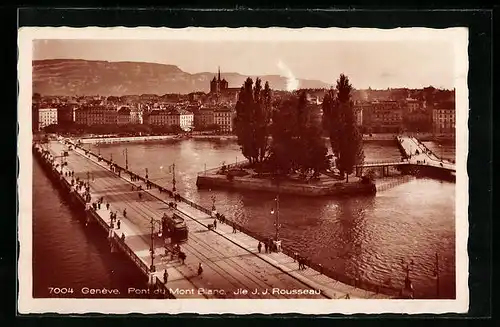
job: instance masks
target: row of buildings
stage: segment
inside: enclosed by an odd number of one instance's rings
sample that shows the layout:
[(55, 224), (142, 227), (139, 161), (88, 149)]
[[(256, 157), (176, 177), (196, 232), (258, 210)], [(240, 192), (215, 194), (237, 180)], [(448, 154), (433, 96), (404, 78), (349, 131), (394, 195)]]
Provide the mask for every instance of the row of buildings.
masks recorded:
[(202, 106), (194, 108), (185, 109), (162, 107), (150, 110), (139, 110), (124, 106), (118, 108), (102, 105), (91, 105), (80, 107), (68, 105), (55, 108), (42, 108), (38, 109), (38, 118), (37, 122), (38, 130), (42, 130), (44, 127), (55, 124), (61, 125), (74, 123), (80, 125), (90, 126), (99, 125), (115, 125), (138, 124), (146, 124), (152, 126), (178, 126), (185, 131), (190, 131), (196, 127), (212, 127), (216, 125), (221, 132), (228, 133), (232, 132), (233, 128), (234, 109), (227, 106)]
[(425, 132), (432, 132), (436, 134), (455, 134), (455, 102), (450, 102), (436, 103), (429, 105), (424, 101), (420, 101), (413, 99), (407, 99), (403, 101), (386, 100), (369, 102), (363, 101), (359, 101), (355, 105), (357, 116), (357, 121), (365, 132), (387, 132), (394, 133), (406, 130)]
[[(229, 133), (233, 131), (234, 106), (213, 105), (187, 106), (183, 108), (172, 106), (160, 106), (156, 108), (142, 108), (123, 106), (109, 106), (101, 104), (87, 105), (80, 107), (72, 105), (60, 106), (56, 108), (39, 108), (37, 114), (38, 118), (37, 125), (39, 131), (48, 125), (74, 123), (87, 126), (102, 125), (146, 124), (153, 126), (178, 126), (185, 131), (189, 131), (195, 128), (207, 127), (216, 125), (221, 132)], [(431, 108), (426, 108), (414, 101), (409, 101), (405, 104), (395, 101), (381, 101), (363, 102), (359, 101), (354, 104), (357, 125), (366, 133), (397, 133), (403, 130), (409, 130), (425, 132), (433, 132), (437, 134), (453, 134), (455, 130), (455, 107), (453, 103), (443, 103)], [(322, 117), (321, 103), (312, 102), (313, 120), (320, 124)]]

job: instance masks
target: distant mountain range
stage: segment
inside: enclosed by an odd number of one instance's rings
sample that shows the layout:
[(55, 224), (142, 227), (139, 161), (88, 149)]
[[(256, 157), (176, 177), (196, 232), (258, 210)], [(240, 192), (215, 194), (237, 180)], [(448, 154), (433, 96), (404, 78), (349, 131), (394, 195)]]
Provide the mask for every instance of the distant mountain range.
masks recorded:
[[(80, 95), (102, 95), (107, 96), (111, 95), (118, 96), (127, 95), (179, 93), (185, 94), (197, 91), (208, 92), (210, 83), (216, 73), (206, 72), (191, 74), (183, 71), (178, 67), (173, 65), (139, 62), (115, 62), (63, 59), (52, 59), (48, 60), (33, 60), (33, 92), (45, 95), (59, 95), (63, 96)], [(286, 90), (287, 81), (285, 77), (277, 75), (265, 75), (263, 76), (251, 76), (255, 81), (255, 77), (260, 77), (264, 82), (268, 81), (272, 89)], [(221, 73), (221, 78), (226, 78), (229, 87), (240, 87), (248, 76), (235, 73)], [(319, 88), (330, 87), (326, 83), (316, 80), (299, 79), (299, 88)]]

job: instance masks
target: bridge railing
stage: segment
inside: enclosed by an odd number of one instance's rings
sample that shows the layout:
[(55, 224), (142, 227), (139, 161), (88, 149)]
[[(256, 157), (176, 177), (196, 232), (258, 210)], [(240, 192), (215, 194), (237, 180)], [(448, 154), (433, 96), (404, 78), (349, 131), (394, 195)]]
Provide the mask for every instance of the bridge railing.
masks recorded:
[(405, 161), (401, 161), (401, 158), (399, 161), (395, 159), (391, 159), (393, 160), (383, 160), (375, 161), (363, 162), (363, 164), (354, 166), (357, 167), (361, 167), (369, 165), (373, 165), (390, 164), (399, 164), (407, 162)]

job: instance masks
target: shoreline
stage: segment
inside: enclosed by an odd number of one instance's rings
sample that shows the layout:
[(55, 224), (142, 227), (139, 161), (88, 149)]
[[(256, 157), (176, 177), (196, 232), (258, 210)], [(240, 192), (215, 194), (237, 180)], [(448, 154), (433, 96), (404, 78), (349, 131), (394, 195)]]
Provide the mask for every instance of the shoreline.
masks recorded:
[[(81, 141), (82, 144), (103, 144), (126, 143), (143, 143), (155, 141), (192, 139), (198, 140), (208, 140), (227, 141), (225, 140), (237, 141), (237, 135), (220, 135), (216, 134), (212, 135), (203, 134), (201, 135), (160, 135), (138, 136), (114, 137), (99, 136), (85, 137), (67, 137)], [(363, 133), (363, 141), (367, 142), (376, 141), (390, 141), (394, 139), (395, 134), (383, 133), (378, 134), (372, 134), (372, 136)], [(428, 134), (415, 135), (420, 140), (424, 142), (434, 141), (435, 142), (451, 142), (454, 138), (442, 138)], [(328, 141), (328, 137), (324, 136), (325, 141)]]
[[(309, 197), (332, 196), (347, 196), (370, 195), (375, 195), (377, 191), (376, 185), (372, 180), (368, 183), (362, 183), (358, 177), (352, 176), (349, 182), (345, 182), (345, 180), (336, 180), (322, 173), (318, 181), (303, 181), (291, 179), (280, 181), (279, 185), (274, 181), (268, 178), (252, 176), (251, 172), (244, 176), (233, 176), (230, 179), (227, 174), (220, 173), (221, 166), (203, 172), (199, 172), (197, 176), (196, 184), (198, 188), (219, 188), (237, 190), (243, 190), (267, 192), (276, 192), (278, 188), (280, 193)], [(236, 168), (233, 166), (228, 166), (229, 169)]]

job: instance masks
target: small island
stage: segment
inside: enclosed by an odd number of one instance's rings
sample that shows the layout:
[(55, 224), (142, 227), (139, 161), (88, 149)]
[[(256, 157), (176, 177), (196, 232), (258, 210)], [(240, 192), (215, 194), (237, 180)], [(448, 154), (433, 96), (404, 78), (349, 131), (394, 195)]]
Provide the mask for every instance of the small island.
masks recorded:
[[(272, 99), (269, 82), (262, 88), (261, 81), (258, 77), (255, 82), (249, 77), (240, 89), (234, 120), (235, 133), (243, 155), (247, 160), (238, 164), (228, 165), (224, 163), (219, 167), (198, 173), (197, 184), (198, 188), (215, 188), (240, 189), (275, 192), (309, 196), (376, 194), (376, 188), (371, 173), (358, 177), (351, 176), (356, 165), (362, 164), (364, 159), (362, 135), (358, 129), (354, 108), (351, 98), (352, 87), (347, 76), (342, 73), (337, 81), (336, 88), (327, 91), (322, 104), (323, 118), (319, 124), (312, 119), (309, 103), (305, 92), (291, 92), (288, 96)], [(323, 138), (324, 129), (328, 132), (331, 149), (330, 155)]]

